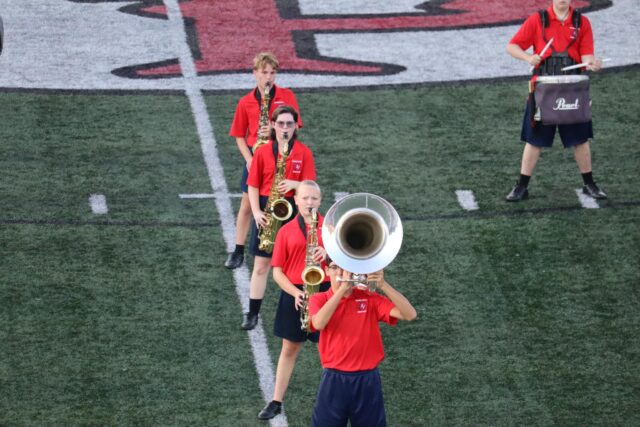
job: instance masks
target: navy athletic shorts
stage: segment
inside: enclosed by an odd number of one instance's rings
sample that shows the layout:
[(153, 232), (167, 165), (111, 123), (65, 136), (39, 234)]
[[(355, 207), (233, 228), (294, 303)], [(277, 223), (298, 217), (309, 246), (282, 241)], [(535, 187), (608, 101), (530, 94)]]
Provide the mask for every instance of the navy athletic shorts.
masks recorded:
[(586, 142), (593, 137), (592, 122), (564, 125), (544, 125), (540, 122), (536, 122), (535, 129), (531, 125), (529, 103), (527, 102), (522, 124), (521, 140), (537, 147), (547, 148), (552, 146), (557, 127), (564, 147), (567, 148), (579, 145)]
[(240, 183), (240, 186), (243, 193), (248, 193), (248, 188), (247, 181), (249, 173), (245, 163), (243, 167), (243, 171)]
[(313, 412), (311, 427), (346, 427), (349, 420), (352, 427), (386, 427), (386, 415), (384, 406), (381, 381), (378, 369), (364, 371), (346, 372), (325, 368), (322, 374)]
[[(286, 292), (281, 291), (274, 323), (274, 335), (293, 342), (303, 342), (307, 340), (316, 343), (319, 341), (319, 332), (308, 333), (302, 330), (301, 325), (300, 312), (295, 307), (295, 298)], [(329, 289), (331, 282), (325, 282), (320, 284), (320, 291), (323, 292)], [(296, 284), (297, 289), (303, 290), (303, 286)]]

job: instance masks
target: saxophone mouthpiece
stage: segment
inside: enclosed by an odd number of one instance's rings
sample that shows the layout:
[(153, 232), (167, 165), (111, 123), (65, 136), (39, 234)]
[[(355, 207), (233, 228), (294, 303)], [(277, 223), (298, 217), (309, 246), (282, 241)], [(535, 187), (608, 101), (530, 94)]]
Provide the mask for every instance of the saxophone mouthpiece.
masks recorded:
[(284, 131), (286, 132), (283, 132), (283, 137), (286, 143), (287, 142), (289, 141), (289, 136), (288, 132)]

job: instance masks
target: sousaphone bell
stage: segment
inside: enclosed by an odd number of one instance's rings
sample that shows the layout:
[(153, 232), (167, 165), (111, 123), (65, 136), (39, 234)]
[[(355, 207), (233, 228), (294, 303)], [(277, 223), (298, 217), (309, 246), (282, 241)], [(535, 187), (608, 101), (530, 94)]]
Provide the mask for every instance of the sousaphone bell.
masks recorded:
[(400, 249), (402, 243), (403, 231), (402, 224), (399, 216), (391, 204), (381, 197), (368, 193), (356, 193), (346, 196), (334, 203), (326, 213), (322, 229), (323, 244), (328, 255), (339, 267), (354, 274), (349, 281), (359, 284), (365, 284), (372, 288), (373, 283), (366, 283), (366, 275), (381, 270), (393, 261)]

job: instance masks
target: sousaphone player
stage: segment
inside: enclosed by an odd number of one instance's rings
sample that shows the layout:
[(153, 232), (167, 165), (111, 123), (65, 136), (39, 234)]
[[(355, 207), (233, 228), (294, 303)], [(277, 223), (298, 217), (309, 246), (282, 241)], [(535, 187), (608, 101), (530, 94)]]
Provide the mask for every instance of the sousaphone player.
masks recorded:
[[(326, 292), (316, 294), (310, 299), (309, 306), (312, 328), (320, 331), (319, 350), (323, 371), (312, 417), (312, 426), (346, 426), (348, 421), (353, 425), (373, 427), (387, 425), (380, 377), (377, 366), (384, 358), (383, 345), (378, 322), (395, 325), (398, 320), (414, 320), (417, 315), (416, 310), (404, 296), (387, 282), (382, 269), (393, 260), (400, 248), (402, 239), (402, 225), (396, 212), (390, 204), (378, 196), (364, 193), (357, 193), (345, 197), (331, 207), (325, 217), (322, 232), (325, 248), (331, 260), (325, 271), (331, 282), (331, 288)], [(382, 295), (369, 289), (374, 286)]]

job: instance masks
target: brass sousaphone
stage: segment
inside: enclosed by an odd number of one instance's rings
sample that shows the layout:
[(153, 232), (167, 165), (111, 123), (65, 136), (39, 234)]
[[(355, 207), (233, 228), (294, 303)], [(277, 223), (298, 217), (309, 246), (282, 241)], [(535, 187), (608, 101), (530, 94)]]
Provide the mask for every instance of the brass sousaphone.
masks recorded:
[(366, 275), (380, 270), (390, 264), (399, 252), (402, 243), (403, 231), (402, 224), (399, 216), (391, 204), (379, 196), (367, 193), (356, 193), (344, 197), (331, 206), (325, 216), (322, 230), (323, 244), (328, 255), (339, 267), (354, 274), (349, 281), (359, 284), (366, 284), (371, 290), (376, 284), (367, 282)]

